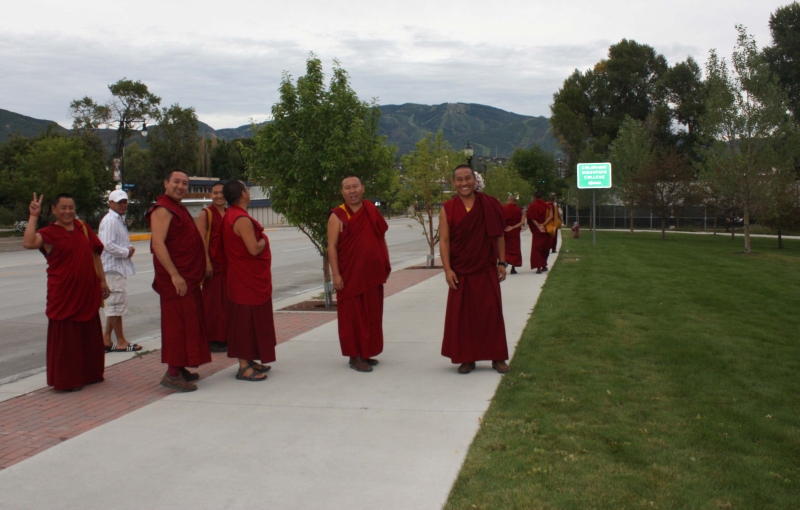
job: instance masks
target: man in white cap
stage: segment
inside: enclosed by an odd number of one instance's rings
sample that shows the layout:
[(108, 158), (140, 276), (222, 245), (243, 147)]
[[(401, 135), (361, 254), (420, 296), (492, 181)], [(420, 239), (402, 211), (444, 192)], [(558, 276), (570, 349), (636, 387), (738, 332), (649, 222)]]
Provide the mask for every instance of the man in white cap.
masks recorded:
[[(101, 256), (104, 271), (110, 291), (110, 295), (105, 301), (106, 324), (103, 336), (106, 352), (130, 352), (142, 350), (141, 345), (129, 343), (123, 335), (122, 316), (126, 314), (128, 309), (126, 278), (136, 273), (131, 258), (136, 250), (130, 243), (129, 234), (124, 216), (128, 207), (128, 196), (123, 190), (114, 190), (108, 195), (109, 211), (101, 221), (99, 228), (98, 235), (105, 247)], [(112, 330), (116, 336), (116, 343), (112, 343)]]

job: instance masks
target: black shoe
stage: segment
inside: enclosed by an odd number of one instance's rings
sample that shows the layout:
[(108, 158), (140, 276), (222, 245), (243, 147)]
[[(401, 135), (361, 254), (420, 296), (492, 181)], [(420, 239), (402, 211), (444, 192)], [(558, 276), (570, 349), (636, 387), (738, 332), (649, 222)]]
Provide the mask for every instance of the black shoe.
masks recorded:
[(543, 269), (542, 267), (542, 272), (547, 272), (548, 270), (547, 266), (546, 268), (545, 266)]
[(517, 271), (516, 271), (514, 266), (512, 266), (510, 273), (511, 274), (518, 274)]
[(213, 342), (209, 342), (209, 347), (211, 352), (221, 353), (223, 352), (227, 352), (228, 348), (227, 342), (211, 341)]

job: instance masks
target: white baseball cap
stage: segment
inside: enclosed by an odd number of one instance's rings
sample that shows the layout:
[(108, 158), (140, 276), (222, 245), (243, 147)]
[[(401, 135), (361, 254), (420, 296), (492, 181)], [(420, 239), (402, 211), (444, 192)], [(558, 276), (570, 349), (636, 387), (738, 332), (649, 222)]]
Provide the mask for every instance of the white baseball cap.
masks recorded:
[(128, 200), (128, 196), (124, 191), (120, 190), (115, 190), (110, 193), (108, 198), (109, 202), (119, 202), (123, 200)]

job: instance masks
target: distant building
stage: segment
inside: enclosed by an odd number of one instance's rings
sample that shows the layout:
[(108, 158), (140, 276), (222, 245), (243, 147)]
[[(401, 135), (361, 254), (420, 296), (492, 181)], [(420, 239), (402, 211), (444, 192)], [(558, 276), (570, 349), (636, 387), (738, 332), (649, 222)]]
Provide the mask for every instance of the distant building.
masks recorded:
[[(273, 210), (268, 196), (264, 194), (260, 186), (256, 186), (249, 182), (245, 182), (250, 192), (251, 200), (247, 212), (263, 226), (287, 226), (288, 223), (284, 217)], [(202, 209), (212, 204), (210, 196), (211, 188), (219, 179), (212, 177), (189, 176), (189, 191), (182, 202), (187, 208), (193, 217), (197, 217)]]

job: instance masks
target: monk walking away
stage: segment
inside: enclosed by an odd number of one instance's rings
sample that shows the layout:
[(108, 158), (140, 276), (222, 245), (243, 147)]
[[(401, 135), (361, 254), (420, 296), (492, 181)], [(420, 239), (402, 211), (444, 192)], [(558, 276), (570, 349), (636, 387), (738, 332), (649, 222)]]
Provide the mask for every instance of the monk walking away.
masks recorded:
[(465, 375), (475, 369), (477, 361), (491, 360), (493, 369), (502, 374), (509, 371), (507, 342), (502, 307), (500, 284), (506, 278), (506, 270), (503, 210), (498, 200), (475, 190), (476, 180), (474, 172), (469, 166), (461, 165), (454, 170), (453, 180), (457, 196), (445, 202), (440, 214), (440, 253), (449, 290), (447, 302), (442, 355), (450, 358), (453, 363), (460, 364), (458, 372)]
[(41, 213), (43, 196), (37, 197), (35, 192), (29, 207), (29, 219), (23, 238), (23, 246), (27, 249), (39, 249), (47, 259), (47, 293), (46, 312), (48, 323), (46, 365), (47, 369), (47, 384), (58, 391), (78, 391), (85, 385), (103, 381), (104, 367), (103, 334), (99, 315), (102, 299), (110, 296), (100, 256), (104, 246), (90, 227), (75, 217), (75, 203), (69, 194), (59, 194), (53, 202), (50, 209), (56, 221), (37, 231), (36, 226)]
[(528, 208), (526, 214), (532, 236), (531, 255), (530, 259), (531, 269), (536, 269), (536, 275), (548, 270), (547, 261), (551, 247), (551, 238), (547, 231), (547, 226), (552, 220), (552, 209), (547, 202), (542, 199), (542, 193), (538, 190), (534, 195), (535, 199)]
[(265, 364), (276, 361), (276, 336), (273, 316), (271, 262), (271, 253), (268, 239), (262, 226), (246, 212), (250, 199), (249, 191), (243, 182), (236, 180), (227, 182), (222, 189), (225, 198), (230, 206), (223, 219), (222, 238), (227, 264), (227, 285), (230, 304), (227, 320), (228, 358), (238, 358), (240, 366), (235, 379), (254, 382), (267, 380), (266, 372), (272, 368)]
[(151, 231), (151, 249), (155, 271), (153, 288), (160, 295), (162, 344), (161, 361), (169, 366), (161, 381), (163, 386), (183, 392), (197, 390), (195, 382), (200, 376), (189, 371), (185, 367), (196, 367), (212, 361), (205, 328), (203, 301), (200, 286), (205, 275), (206, 265), (204, 242), (190, 213), (181, 202), (188, 190), (189, 181), (187, 175), (178, 169), (169, 173), (164, 183), (165, 192), (147, 212), (145, 216)]
[(521, 231), (525, 221), (522, 208), (517, 205), (517, 198), (513, 194), (509, 194), (506, 205), (503, 208), (505, 252), (505, 260), (511, 268), (510, 274), (517, 274), (515, 267), (522, 267), (521, 239)]
[(375, 357), (383, 351), (383, 332), (382, 325), (384, 293), (384, 286), (391, 271), (388, 249), (385, 238), (389, 226), (372, 202), (363, 200), (364, 188), (359, 177), (351, 176), (342, 180), (342, 193), (345, 203), (331, 211), (328, 223), (328, 253), (337, 299), (338, 330), (342, 354), (349, 357), (349, 367), (360, 372), (371, 372), (378, 363)]
[(204, 238), (206, 262), (205, 278), (202, 287), (206, 328), (211, 352), (225, 352), (228, 346), (227, 327), (228, 305), (226, 267), (225, 254), (221, 244), (221, 229), (226, 208), (226, 201), (223, 195), (223, 182), (217, 182), (212, 185), (211, 190), (212, 205), (201, 210), (196, 221), (198, 229)]

